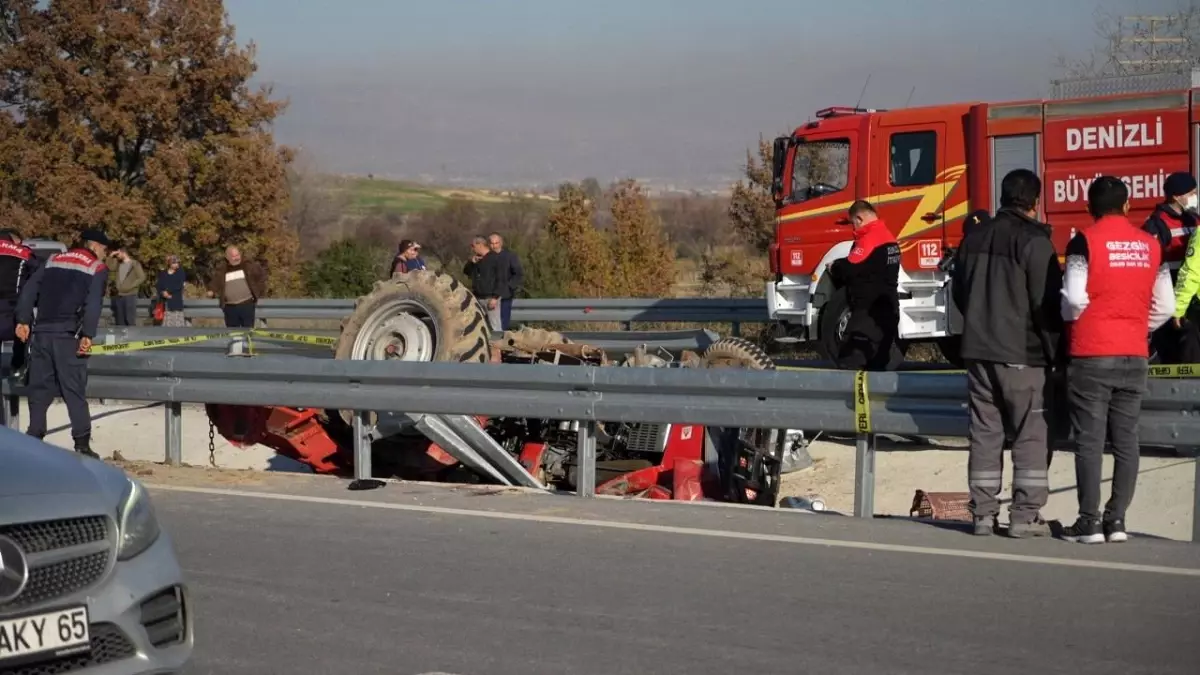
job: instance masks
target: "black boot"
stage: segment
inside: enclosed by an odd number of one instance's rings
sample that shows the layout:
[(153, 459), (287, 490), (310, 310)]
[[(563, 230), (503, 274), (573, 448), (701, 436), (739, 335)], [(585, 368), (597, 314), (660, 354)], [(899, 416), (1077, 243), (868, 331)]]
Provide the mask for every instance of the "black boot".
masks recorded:
[(74, 447), (76, 452), (83, 455), (97, 459), (99, 459), (99, 455), (92, 451), (90, 447), (90, 434), (73, 439), (74, 441)]

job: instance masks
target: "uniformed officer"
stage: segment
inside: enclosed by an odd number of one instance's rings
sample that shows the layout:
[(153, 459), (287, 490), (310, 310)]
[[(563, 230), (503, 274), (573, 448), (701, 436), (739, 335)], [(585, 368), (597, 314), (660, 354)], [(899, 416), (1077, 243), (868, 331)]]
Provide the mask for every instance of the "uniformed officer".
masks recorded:
[(886, 370), (902, 359), (898, 342), (899, 317), (898, 296), (898, 280), (901, 253), (896, 238), (870, 203), (860, 200), (852, 203), (847, 218), (854, 228), (854, 246), (847, 256), (832, 263), (829, 269), (835, 287), (846, 287), (850, 314), (845, 331), (845, 339), (837, 360), (838, 366), (845, 369)]
[(103, 261), (112, 243), (102, 231), (89, 229), (83, 231), (78, 245), (65, 252), (54, 254), (29, 280), (18, 298), (16, 336), (29, 344), (29, 435), (41, 439), (47, 433), (47, 411), (54, 398), (60, 395), (67, 407), (75, 451), (93, 457), (98, 457), (90, 448), (91, 424), (90, 411), (86, 399), (87, 357), (97, 332), (108, 280), (108, 270)]
[(19, 372), (25, 364), (26, 345), (15, 337), (16, 320), (15, 315), (17, 300), (20, 291), (26, 284), (38, 266), (38, 260), (31, 248), (22, 244), (20, 234), (14, 230), (4, 229), (0, 231), (0, 342), (13, 342), (12, 371)]

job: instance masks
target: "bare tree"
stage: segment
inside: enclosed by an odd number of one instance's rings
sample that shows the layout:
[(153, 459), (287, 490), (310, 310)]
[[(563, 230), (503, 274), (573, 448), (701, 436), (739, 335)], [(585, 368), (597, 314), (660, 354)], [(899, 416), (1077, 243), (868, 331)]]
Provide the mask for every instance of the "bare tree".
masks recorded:
[(1059, 58), (1057, 65), (1068, 79), (1160, 73), (1185, 73), (1200, 65), (1200, 7), (1193, 2), (1181, 2), (1177, 10), (1168, 14), (1154, 15), (1114, 15), (1098, 11), (1095, 20), (1095, 30), (1101, 44), (1086, 57), (1081, 59)]

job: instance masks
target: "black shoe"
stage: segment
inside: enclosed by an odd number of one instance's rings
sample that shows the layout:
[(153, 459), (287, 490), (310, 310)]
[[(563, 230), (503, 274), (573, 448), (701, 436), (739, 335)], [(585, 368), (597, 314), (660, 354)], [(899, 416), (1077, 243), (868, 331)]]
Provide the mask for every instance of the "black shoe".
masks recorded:
[(1129, 536), (1126, 532), (1123, 520), (1117, 519), (1103, 522), (1102, 528), (1105, 539), (1111, 543), (1123, 543), (1128, 541)]
[(1074, 524), (1064, 529), (1062, 535), (1064, 540), (1076, 543), (1093, 544), (1104, 543), (1105, 537), (1100, 520), (1092, 520), (1079, 518)]

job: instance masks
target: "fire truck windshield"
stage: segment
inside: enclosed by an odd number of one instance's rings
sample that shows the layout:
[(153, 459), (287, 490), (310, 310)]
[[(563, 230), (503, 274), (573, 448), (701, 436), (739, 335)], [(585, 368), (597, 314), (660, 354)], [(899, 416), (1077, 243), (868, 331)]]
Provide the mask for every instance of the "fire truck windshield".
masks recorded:
[(848, 139), (823, 140), (807, 142), (798, 138), (794, 149), (794, 157), (791, 181), (791, 203), (798, 203), (847, 189), (850, 152), (850, 143)]

